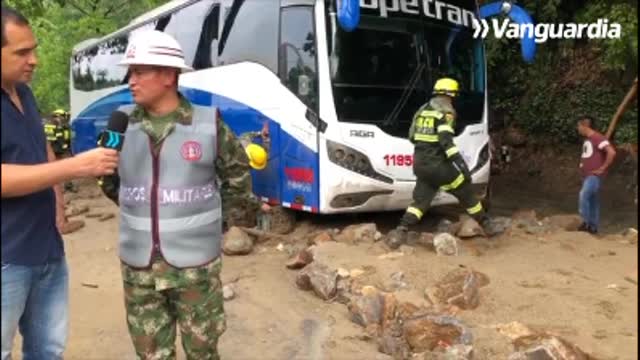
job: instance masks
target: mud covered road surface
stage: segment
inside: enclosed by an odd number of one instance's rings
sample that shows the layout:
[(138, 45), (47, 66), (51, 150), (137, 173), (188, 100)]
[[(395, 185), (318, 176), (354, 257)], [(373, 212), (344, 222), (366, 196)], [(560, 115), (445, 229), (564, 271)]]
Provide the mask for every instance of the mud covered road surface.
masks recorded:
[[(542, 331), (548, 331), (558, 335), (599, 359), (637, 360), (638, 331), (637, 262), (637, 234), (634, 241), (615, 235), (593, 237), (586, 233), (555, 231), (551, 233), (530, 234), (519, 232), (503, 236), (492, 242), (479, 238), (463, 241), (460, 256), (437, 256), (433, 249), (416, 245), (398, 256), (384, 256), (390, 253), (382, 242), (330, 242), (321, 246), (322, 260), (327, 265), (348, 270), (365, 269), (358, 279), (361, 283), (388, 289), (393, 274), (402, 273), (404, 286), (393, 289), (397, 299), (428, 307), (423, 292), (450, 271), (461, 268), (474, 269), (487, 275), (491, 282), (479, 291), (479, 306), (472, 310), (458, 310), (455, 315), (468, 326), (473, 335), (474, 359), (505, 359), (515, 350), (512, 341), (495, 329), (498, 324), (518, 322)], [(235, 297), (225, 303), (228, 329), (219, 342), (222, 358), (237, 360), (264, 359), (318, 360), (323, 359), (391, 359), (379, 353), (376, 341), (366, 334), (363, 328), (351, 321), (347, 306), (334, 301), (323, 301), (310, 292), (301, 291), (295, 284), (298, 271), (287, 269), (285, 264), (294, 252), (307, 246), (307, 235), (316, 230), (340, 228), (352, 224), (374, 222), (383, 234), (393, 226), (401, 213), (324, 217), (302, 216), (293, 234), (287, 240), (275, 239), (256, 244), (249, 255), (224, 257), (223, 283), (233, 285)], [(135, 359), (126, 326), (120, 270), (117, 255), (117, 217), (102, 222), (85, 214), (78, 216), (86, 222), (85, 228), (65, 236), (70, 273), (71, 308), (70, 331), (66, 359), (89, 360)], [(494, 211), (503, 214), (522, 207), (533, 208), (542, 216), (571, 211), (568, 200), (531, 202), (536, 195), (522, 188), (494, 198)], [(71, 201), (73, 206), (89, 205), (91, 213), (117, 213), (117, 208), (90, 186), (84, 186), (78, 199)], [(603, 220), (612, 233), (636, 224), (637, 210), (633, 206), (618, 214), (603, 210)], [(444, 208), (432, 214), (419, 230), (432, 231), (442, 216), (457, 217), (456, 210)], [(636, 270), (635, 283), (624, 279)], [(185, 359), (180, 349), (178, 359)]]

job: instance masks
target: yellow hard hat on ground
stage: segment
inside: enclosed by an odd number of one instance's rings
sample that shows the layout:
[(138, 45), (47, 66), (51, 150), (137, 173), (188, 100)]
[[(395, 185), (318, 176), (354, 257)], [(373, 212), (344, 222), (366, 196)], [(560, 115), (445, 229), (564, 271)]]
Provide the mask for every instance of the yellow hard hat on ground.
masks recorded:
[(245, 149), (246, 154), (249, 159), (249, 163), (252, 168), (257, 170), (261, 170), (265, 168), (267, 164), (267, 153), (263, 147), (259, 145), (251, 143)]
[(459, 89), (459, 85), (457, 81), (453, 79), (449, 78), (442, 78), (437, 80), (434, 86), (433, 91), (433, 95), (447, 95), (453, 97), (457, 96)]

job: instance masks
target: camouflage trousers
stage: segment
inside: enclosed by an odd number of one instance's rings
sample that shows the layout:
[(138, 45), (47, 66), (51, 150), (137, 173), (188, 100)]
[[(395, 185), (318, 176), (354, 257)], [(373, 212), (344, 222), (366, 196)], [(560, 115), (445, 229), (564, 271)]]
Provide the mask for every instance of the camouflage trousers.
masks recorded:
[(215, 360), (220, 358), (217, 349), (218, 339), (226, 329), (220, 273), (222, 264), (219, 259), (201, 267), (182, 269), (175, 268), (159, 258), (153, 262), (150, 269), (135, 269), (123, 264), (122, 269), (128, 328), (138, 360), (172, 360), (176, 358), (176, 332), (179, 325), (184, 350), (188, 360)]

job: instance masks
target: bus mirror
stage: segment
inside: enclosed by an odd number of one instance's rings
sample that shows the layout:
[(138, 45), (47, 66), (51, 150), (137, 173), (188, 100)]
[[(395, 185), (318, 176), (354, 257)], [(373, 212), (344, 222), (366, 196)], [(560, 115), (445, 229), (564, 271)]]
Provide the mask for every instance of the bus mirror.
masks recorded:
[(310, 92), (310, 77), (304, 74), (302, 74), (298, 76), (298, 94), (301, 96), (308, 96)]
[(354, 30), (358, 25), (360, 18), (360, 0), (335, 0), (337, 3), (337, 15), (338, 21), (343, 30), (350, 32)]

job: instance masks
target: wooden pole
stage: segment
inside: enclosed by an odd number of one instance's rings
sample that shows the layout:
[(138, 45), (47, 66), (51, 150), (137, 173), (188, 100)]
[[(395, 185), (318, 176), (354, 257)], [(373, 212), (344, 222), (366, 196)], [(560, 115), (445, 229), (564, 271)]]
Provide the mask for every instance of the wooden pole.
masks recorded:
[(618, 121), (621, 117), (628, 106), (631, 102), (637, 95), (637, 86), (638, 78), (636, 77), (632, 86), (625, 97), (622, 102), (619, 106), (611, 121), (606, 134), (606, 138), (610, 139), (614, 131)]

